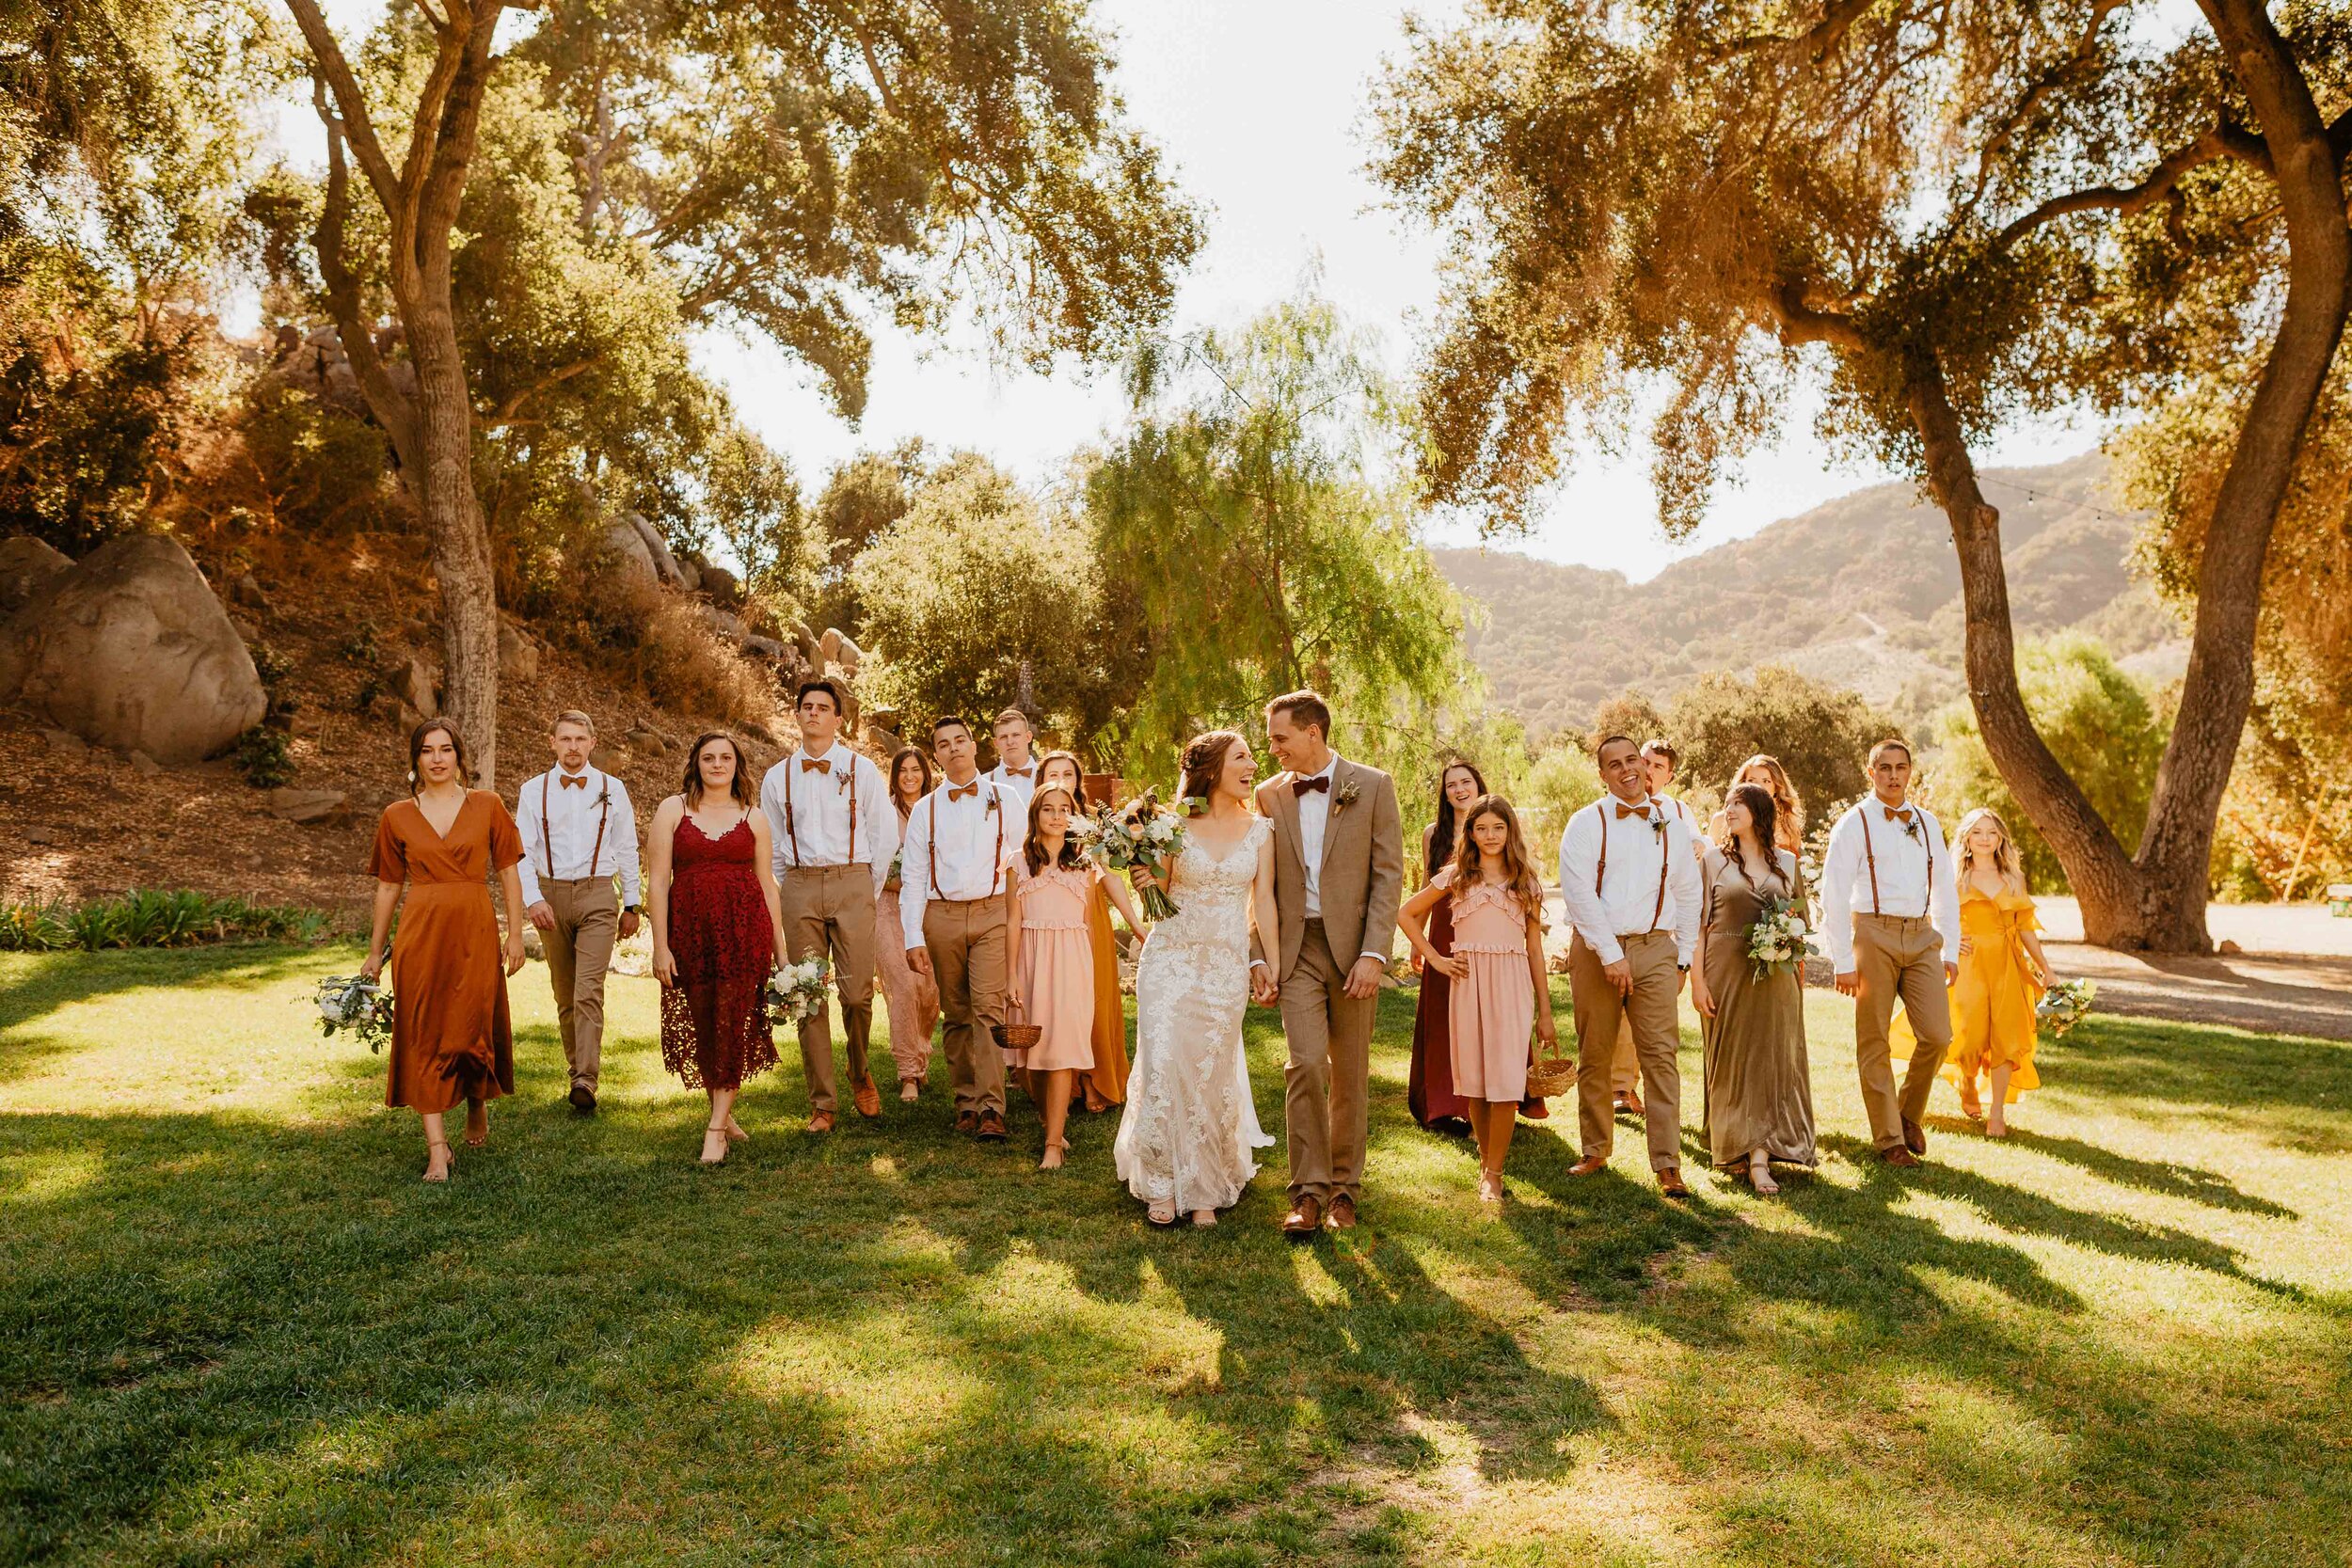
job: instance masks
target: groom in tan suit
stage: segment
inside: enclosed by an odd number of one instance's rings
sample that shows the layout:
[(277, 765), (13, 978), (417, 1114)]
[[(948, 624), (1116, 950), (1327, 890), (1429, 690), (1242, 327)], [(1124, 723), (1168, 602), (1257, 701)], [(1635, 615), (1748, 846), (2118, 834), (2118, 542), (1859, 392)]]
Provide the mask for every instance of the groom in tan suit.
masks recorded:
[(1257, 810), (1274, 822), (1279, 951), (1271, 966), (1258, 933), (1252, 941), (1252, 990), (1261, 1003), (1279, 1002), (1288, 1051), (1285, 1077), (1291, 1210), (1281, 1224), (1285, 1233), (1297, 1238), (1355, 1227), (1367, 1130), (1369, 1049), (1379, 987), (1389, 961), (1403, 883), (1402, 825), (1392, 780), (1379, 770), (1339, 758), (1328, 746), (1330, 710), (1319, 694), (1304, 690), (1276, 698), (1265, 710), (1269, 745), (1286, 770), (1258, 788)]

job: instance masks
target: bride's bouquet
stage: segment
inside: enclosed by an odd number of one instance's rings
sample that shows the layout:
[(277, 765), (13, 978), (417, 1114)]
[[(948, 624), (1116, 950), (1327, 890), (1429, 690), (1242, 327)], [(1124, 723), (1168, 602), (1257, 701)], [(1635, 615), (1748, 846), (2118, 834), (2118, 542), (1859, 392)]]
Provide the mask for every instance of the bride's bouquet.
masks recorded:
[(2088, 1015), (2096, 994), (2095, 982), (2085, 978), (2058, 981), (2046, 990), (2035, 1007), (2038, 1027), (2054, 1039), (2061, 1037)]
[(794, 1026), (821, 1013), (827, 1005), (828, 958), (821, 954), (795, 962), (787, 963), (771, 976), (766, 989), (766, 998), (771, 1021)]
[(324, 977), (319, 983), (316, 997), (323, 1035), (330, 1038), (341, 1029), (357, 1034), (373, 1053), (379, 1053), (391, 1033), (393, 1019), (393, 996), (378, 983), (358, 975)]
[(1763, 900), (1762, 911), (1749, 928), (1748, 954), (1757, 981), (1769, 974), (1792, 972), (1804, 957), (1820, 952), (1810, 939), (1809, 927), (1802, 907), (1792, 899), (1769, 896)]
[[(1182, 853), (1186, 832), (1179, 817), (1160, 808), (1155, 790), (1149, 789), (1119, 808), (1100, 808), (1081, 832), (1086, 853), (1104, 869), (1125, 876), (1139, 866), (1155, 870), (1159, 860)], [(1140, 891), (1141, 911), (1153, 922), (1171, 918), (1178, 911), (1156, 879)]]

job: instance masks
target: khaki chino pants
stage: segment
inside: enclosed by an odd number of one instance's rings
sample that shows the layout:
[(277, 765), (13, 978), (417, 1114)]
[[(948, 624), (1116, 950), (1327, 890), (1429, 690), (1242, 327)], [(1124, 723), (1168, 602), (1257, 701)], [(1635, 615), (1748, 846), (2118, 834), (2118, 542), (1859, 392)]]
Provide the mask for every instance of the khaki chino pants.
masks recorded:
[(599, 1083), (606, 979), (617, 933), (618, 903), (612, 878), (541, 879), (539, 892), (553, 912), (554, 927), (542, 936), (571, 1085), (596, 1094)]
[[(819, 954), (829, 955), (840, 1002), (852, 1089), (867, 1081), (875, 965), (874, 944), (876, 915), (872, 867), (865, 863), (840, 866), (786, 868), (779, 894), (788, 959), (796, 962)], [(834, 1114), (837, 1109), (837, 1091), (829, 1017), (822, 1008), (798, 1024), (799, 1040), (812, 1113)]]
[(1006, 898), (998, 895), (969, 901), (930, 900), (923, 911), (923, 940), (932, 966), (945, 1022), (943, 1038), (957, 1115), (993, 1110), (1002, 1117), (1006, 1108), (1003, 1052), (995, 1044), (993, 1029), (1004, 1020), (1009, 955)]
[[(1858, 979), (1855, 1011), (1856, 1058), (1862, 1096), (1876, 1147), (1883, 1151), (1904, 1144), (1902, 1121), (1921, 1122), (1934, 1082), (1949, 1050), (1952, 1034), (1943, 958), (1944, 938), (1928, 919), (1855, 913), (1853, 959)], [(1899, 1000), (1916, 1040), (1899, 1095), (1891, 1069), (1889, 1033), (1893, 1009)]]
[(1613, 1075), (1620, 1031), (1629, 1026), (1642, 1073), (1648, 1153), (1653, 1171), (1679, 1166), (1679, 1033), (1677, 1002), (1680, 982), (1675, 936), (1668, 931), (1651, 931), (1619, 939), (1633, 978), (1630, 995), (1621, 996), (1607, 976), (1603, 960), (1577, 935), (1570, 943), (1569, 969), (1579, 1050), (1578, 1093), (1581, 1150), (1583, 1157), (1607, 1159), (1613, 1148)]
[(1343, 964), (1331, 950), (1321, 920), (1307, 920), (1295, 963), (1279, 983), (1279, 1004), (1288, 1051), (1285, 1072), (1289, 1192), (1294, 1203), (1309, 1196), (1327, 1205), (1337, 1195), (1359, 1198), (1367, 1139), (1369, 1048), (1378, 999), (1347, 997), (1343, 988), (1356, 956)]

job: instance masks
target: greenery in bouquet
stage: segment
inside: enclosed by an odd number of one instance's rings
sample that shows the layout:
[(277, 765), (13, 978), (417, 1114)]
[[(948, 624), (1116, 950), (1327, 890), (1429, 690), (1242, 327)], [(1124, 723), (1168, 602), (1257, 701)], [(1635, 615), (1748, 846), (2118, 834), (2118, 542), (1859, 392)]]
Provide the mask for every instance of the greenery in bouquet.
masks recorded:
[[(1159, 806), (1155, 790), (1148, 790), (1121, 805), (1099, 809), (1082, 832), (1086, 852), (1105, 869), (1125, 876), (1139, 866), (1156, 873), (1159, 862), (1181, 853), (1186, 834), (1180, 817)], [(1155, 922), (1172, 917), (1178, 911), (1156, 879), (1140, 893), (1141, 911), (1148, 919)]]
[(1769, 974), (1792, 972), (1806, 956), (1818, 953), (1803, 906), (1794, 899), (1767, 896), (1758, 918), (1749, 927), (1748, 952), (1756, 980)]
[(319, 982), (316, 999), (324, 1037), (332, 1038), (340, 1030), (357, 1034), (373, 1053), (379, 1053), (391, 1033), (393, 1018), (393, 996), (378, 982), (358, 975), (327, 976)]
[(819, 955), (786, 964), (771, 976), (766, 992), (771, 1021), (795, 1026), (818, 1015), (825, 1008), (829, 966), (827, 957)]
[(2096, 993), (2095, 982), (2086, 978), (2058, 981), (2046, 990), (2035, 1006), (2039, 1029), (2054, 1039), (2061, 1037), (2090, 1014)]

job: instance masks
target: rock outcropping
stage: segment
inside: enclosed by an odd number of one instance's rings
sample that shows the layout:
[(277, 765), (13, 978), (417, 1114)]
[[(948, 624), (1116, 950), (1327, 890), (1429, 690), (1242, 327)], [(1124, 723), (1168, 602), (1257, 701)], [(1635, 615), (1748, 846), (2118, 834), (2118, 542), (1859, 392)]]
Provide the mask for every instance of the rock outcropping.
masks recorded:
[(217, 753), (263, 719), (268, 701), (252, 659), (202, 572), (177, 541), (159, 535), (127, 535), (101, 546), (66, 570), (51, 572), (0, 630), (0, 700), (15, 698), (91, 743), (139, 752), (165, 763), (194, 762)]

